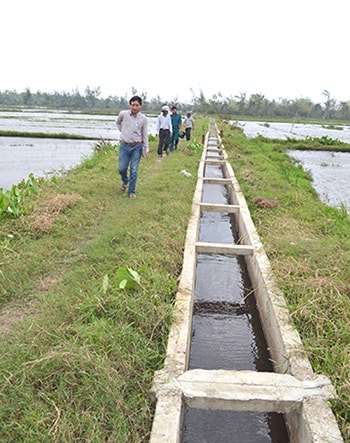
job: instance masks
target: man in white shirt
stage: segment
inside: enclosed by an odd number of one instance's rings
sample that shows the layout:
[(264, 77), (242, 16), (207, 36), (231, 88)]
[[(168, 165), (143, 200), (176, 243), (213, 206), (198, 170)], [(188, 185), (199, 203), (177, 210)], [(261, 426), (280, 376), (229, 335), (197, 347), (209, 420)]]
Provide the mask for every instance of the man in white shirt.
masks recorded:
[(159, 137), (158, 150), (158, 156), (161, 157), (163, 156), (163, 151), (165, 151), (168, 156), (169, 152), (170, 139), (173, 133), (171, 118), (169, 114), (170, 109), (165, 104), (162, 108), (162, 111), (157, 120), (156, 133)]
[(191, 114), (191, 112), (187, 112), (187, 114), (184, 120), (185, 128), (185, 133), (187, 142), (188, 141), (191, 139), (191, 130), (194, 129), (194, 120)]

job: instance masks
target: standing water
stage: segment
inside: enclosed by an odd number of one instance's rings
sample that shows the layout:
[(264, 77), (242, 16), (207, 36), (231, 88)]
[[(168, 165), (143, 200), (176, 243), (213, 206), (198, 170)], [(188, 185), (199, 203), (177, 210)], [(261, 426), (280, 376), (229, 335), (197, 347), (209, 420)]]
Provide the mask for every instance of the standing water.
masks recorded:
[(350, 215), (350, 153), (342, 152), (316, 151), (308, 151), (290, 150), (288, 152), (290, 156), (302, 164), (303, 168), (311, 173), (313, 186), (320, 198), (322, 202), (330, 206), (339, 207), (343, 204)]
[[(337, 151), (315, 151), (311, 150), (305, 151), (291, 149), (287, 152), (291, 157), (300, 162), (304, 170), (309, 171), (311, 174), (314, 188), (318, 194), (321, 201), (329, 206), (338, 207), (344, 205), (350, 215), (350, 153)], [(322, 125), (315, 124), (287, 123), (273, 122), (267, 123), (248, 121), (238, 122), (247, 138), (253, 138), (261, 135), (268, 138), (285, 140), (288, 139), (303, 139), (307, 137), (318, 138), (326, 137), (333, 140), (338, 140), (345, 143), (350, 143), (350, 126), (345, 125), (334, 128), (329, 128)]]
[[(25, 137), (0, 136), (0, 189), (7, 190), (22, 181), (27, 179), (31, 173), (36, 177), (48, 177), (61, 174), (78, 165), (93, 154), (95, 145), (100, 140), (110, 140), (112, 144), (118, 142), (120, 135), (115, 123), (116, 115), (95, 115), (72, 113), (60, 111), (52, 111), (40, 112), (33, 110), (18, 112), (0, 111), (0, 130), (7, 131), (25, 132), (29, 135)], [(30, 137), (30, 133), (55, 134), (61, 134), (79, 136), (84, 136), (88, 140), (80, 140), (65, 138), (38, 138)], [(156, 118), (148, 117), (150, 133), (154, 132)]]
[[(195, 281), (195, 301), (193, 314), (192, 335), (189, 363), (189, 369), (198, 369), (213, 370), (217, 369), (232, 370), (246, 370), (264, 372), (274, 372), (261, 324), (253, 290), (243, 257), (232, 255), (208, 254), (198, 254)], [(186, 406), (184, 414), (183, 443), (229, 443), (240, 442), (251, 443), (283, 443), (289, 441), (283, 415), (276, 413), (245, 411), (201, 410)], [(200, 242), (231, 244), (238, 244), (234, 215), (223, 212), (209, 212), (203, 211), (201, 216), (199, 238)], [(226, 184), (207, 184), (203, 186), (202, 203), (229, 204)], [(205, 177), (214, 178), (224, 178), (221, 166), (206, 165)]]

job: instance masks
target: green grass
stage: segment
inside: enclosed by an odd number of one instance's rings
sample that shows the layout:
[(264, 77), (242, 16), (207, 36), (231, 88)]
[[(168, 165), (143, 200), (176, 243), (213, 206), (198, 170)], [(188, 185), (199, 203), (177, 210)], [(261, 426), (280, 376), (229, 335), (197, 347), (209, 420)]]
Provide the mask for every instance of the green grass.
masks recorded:
[(100, 140), (100, 137), (88, 137), (80, 135), (75, 134), (59, 133), (46, 133), (36, 132), (22, 131), (0, 130), (0, 136), (10, 137), (14, 137), (37, 138), (42, 138), (65, 139), (88, 140)]
[[(350, 317), (350, 218), (344, 207), (337, 209), (326, 206), (320, 202), (312, 187), (309, 174), (305, 172), (287, 156), (285, 144), (266, 139), (258, 138), (248, 141), (239, 130), (234, 130), (225, 125), (223, 142), (251, 212), (252, 217), (270, 260), (279, 287), (285, 295), (291, 314), (291, 318), (299, 332), (314, 371), (328, 376), (336, 388), (338, 399), (331, 403), (346, 442), (350, 434), (350, 335), (349, 331)], [(268, 210), (263, 203), (267, 201), (275, 203)]]
[[(181, 271), (183, 250), (196, 179), (185, 177), (180, 171), (186, 168), (195, 178), (201, 151), (182, 140), (177, 151), (163, 159), (157, 159), (156, 142), (152, 142), (150, 156), (141, 160), (136, 201), (119, 191), (120, 179), (117, 173), (117, 152), (113, 149), (99, 149), (94, 157), (55, 182), (40, 183), (40, 193), (23, 197), (24, 215), (16, 219), (7, 217), (0, 219), (0, 330), (2, 338), (0, 345), (0, 441), (33, 442), (43, 441), (128, 442), (147, 441), (151, 429), (153, 405), (149, 394), (154, 372), (162, 366), (178, 278)], [(119, 289), (117, 272), (127, 266), (140, 275), (140, 284), (134, 289)]]
[[(161, 160), (157, 159), (156, 142), (152, 141), (150, 157), (141, 161), (136, 200), (130, 200), (118, 190), (120, 182), (117, 172), (117, 151), (99, 148), (97, 154), (65, 177), (39, 184), (38, 193), (23, 196), (23, 215), (18, 218), (0, 218), (0, 378), (0, 442), (74, 441), (95, 442), (140, 442), (148, 440), (154, 411), (149, 393), (154, 371), (162, 367), (178, 278), (181, 271), (186, 230), (190, 215), (200, 153), (197, 141), (189, 143), (181, 140), (179, 151)], [(329, 376), (337, 390), (338, 398), (332, 405), (345, 440), (349, 430), (349, 311), (349, 219), (345, 211), (327, 207), (320, 203), (311, 185), (309, 175), (286, 156), (287, 146), (258, 138), (249, 141), (239, 132), (220, 122), (224, 133), (224, 144), (271, 262), (277, 281), (289, 304), (292, 320), (299, 331), (315, 372)], [(119, 271), (128, 267), (138, 273), (141, 283), (134, 289), (119, 289)], [(196, 129), (209, 122), (196, 117)], [(260, 203), (265, 200), (275, 202), (269, 210)], [(185, 168), (195, 178), (188, 178), (179, 172)], [(201, 141), (201, 130), (194, 130), (194, 139)]]

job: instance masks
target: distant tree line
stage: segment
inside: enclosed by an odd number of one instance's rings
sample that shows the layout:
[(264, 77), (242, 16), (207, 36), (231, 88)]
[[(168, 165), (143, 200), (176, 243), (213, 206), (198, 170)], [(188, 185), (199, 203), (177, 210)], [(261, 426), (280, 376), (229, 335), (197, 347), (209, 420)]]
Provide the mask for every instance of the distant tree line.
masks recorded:
[(197, 96), (193, 98), (193, 108), (198, 112), (204, 112), (210, 114), (224, 114), (240, 116), (267, 118), (285, 118), (290, 119), (295, 117), (309, 119), (341, 120), (342, 121), (350, 119), (350, 101), (345, 101), (339, 102), (332, 98), (328, 90), (324, 90), (322, 94), (324, 97), (324, 102), (315, 104), (308, 98), (288, 99), (270, 100), (261, 94), (253, 94), (248, 97), (245, 92), (233, 97), (224, 97), (220, 94), (214, 95), (211, 99), (207, 99), (202, 92)]
[[(339, 102), (331, 97), (329, 91), (323, 90), (324, 103), (314, 103), (308, 98), (270, 100), (261, 94), (253, 94), (249, 96), (245, 93), (229, 97), (223, 97), (220, 92), (207, 99), (201, 90), (197, 96), (193, 92), (193, 97), (189, 103), (180, 103), (176, 98), (166, 102), (158, 96), (149, 100), (146, 93), (138, 93), (136, 89), (132, 88), (130, 96), (137, 94), (143, 98), (143, 110), (157, 113), (164, 103), (175, 104), (181, 109), (204, 114), (213, 114), (266, 118), (295, 118), (335, 120), (350, 120), (350, 101), (343, 101)], [(22, 92), (6, 90), (0, 93), (0, 106), (7, 107), (15, 106), (78, 110), (108, 110), (113, 111), (128, 108), (129, 96), (110, 96), (102, 99), (100, 87), (94, 88), (86, 87), (83, 95), (76, 89), (70, 93), (64, 92), (56, 92), (50, 93), (37, 91), (33, 93), (28, 87)]]

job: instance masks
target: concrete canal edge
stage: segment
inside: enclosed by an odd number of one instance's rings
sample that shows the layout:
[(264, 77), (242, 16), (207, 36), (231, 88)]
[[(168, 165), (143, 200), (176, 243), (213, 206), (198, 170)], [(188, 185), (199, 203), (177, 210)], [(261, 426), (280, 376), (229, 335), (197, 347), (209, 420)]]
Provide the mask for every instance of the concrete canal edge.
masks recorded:
[[(204, 148), (198, 171), (198, 180), (193, 199), (192, 212), (187, 231), (185, 244), (183, 266), (174, 308), (174, 319), (170, 330), (164, 368), (155, 374), (151, 391), (156, 403), (155, 415), (150, 439), (151, 443), (178, 443), (182, 441), (184, 405), (204, 409), (268, 412), (276, 412), (284, 415), (291, 443), (339, 443), (343, 440), (328, 401), (335, 398), (335, 391), (328, 377), (315, 374), (305, 354), (299, 334), (292, 326), (284, 297), (275, 284), (268, 259), (251, 218), (247, 204), (227, 157), (215, 123), (211, 122), (204, 144)], [(196, 259), (198, 252), (212, 251), (216, 246), (219, 253), (244, 255), (250, 279), (253, 287), (262, 324), (275, 372), (267, 372), (188, 369), (189, 354), (191, 341)], [(198, 242), (199, 225), (201, 210), (206, 206), (201, 201), (206, 164), (220, 164), (223, 169), (231, 205), (210, 209), (235, 212), (241, 241), (235, 248), (220, 250), (222, 246)], [(216, 160), (210, 156), (211, 151), (220, 152)]]

